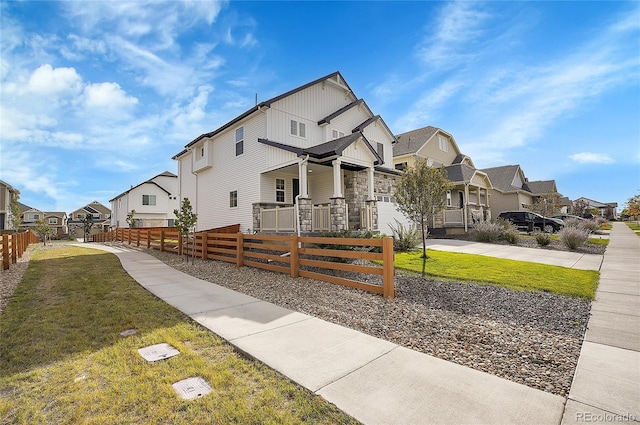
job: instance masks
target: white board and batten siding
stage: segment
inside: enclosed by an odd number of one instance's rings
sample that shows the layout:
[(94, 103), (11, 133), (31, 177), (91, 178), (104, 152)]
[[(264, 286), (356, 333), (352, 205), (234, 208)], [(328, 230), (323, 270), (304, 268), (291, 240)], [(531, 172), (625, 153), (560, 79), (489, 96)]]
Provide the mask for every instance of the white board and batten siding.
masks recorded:
[[(355, 100), (354, 96), (349, 92), (330, 83), (319, 83), (273, 103), (267, 111), (267, 139), (305, 148), (327, 142), (325, 129), (317, 125), (318, 121), (345, 106)], [(306, 134), (304, 138), (291, 135), (291, 119), (306, 123)], [(347, 134), (352, 133), (349, 128)]]
[(386, 168), (393, 169), (393, 144), (392, 146), (393, 137), (379, 121), (370, 124), (364, 129), (363, 134), (371, 144), (373, 148), (377, 150), (377, 143), (381, 143), (384, 147), (383, 160), (384, 164), (380, 165)]

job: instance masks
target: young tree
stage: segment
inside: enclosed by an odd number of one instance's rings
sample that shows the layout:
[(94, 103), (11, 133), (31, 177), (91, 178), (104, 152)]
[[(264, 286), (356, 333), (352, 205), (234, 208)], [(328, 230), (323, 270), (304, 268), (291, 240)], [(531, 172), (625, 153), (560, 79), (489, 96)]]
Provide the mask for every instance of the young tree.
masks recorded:
[(46, 241), (48, 236), (49, 238), (52, 233), (52, 228), (48, 225), (44, 219), (38, 219), (35, 224), (34, 231), (41, 237), (43, 241), (43, 245), (46, 246)]
[(17, 233), (19, 229), (22, 224), (22, 212), (19, 205), (18, 201), (19, 197), (19, 194), (11, 200), (10, 205), (10, 221), (13, 231)]
[(84, 233), (84, 242), (87, 242), (87, 238), (90, 233), (93, 226), (95, 224), (93, 220), (93, 215), (86, 213), (82, 220), (82, 225)]
[(442, 211), (446, 205), (446, 193), (454, 186), (446, 177), (445, 167), (435, 168), (428, 165), (426, 160), (419, 160), (414, 166), (405, 170), (395, 189), (395, 198), (398, 210), (419, 226), (421, 232), (423, 245), (423, 258), (427, 258), (426, 251), (426, 240), (428, 232), (428, 222), (433, 220), (434, 216)]
[(638, 194), (630, 198), (629, 198), (623, 211), (623, 214), (627, 215), (634, 218), (636, 220), (638, 219), (638, 215), (640, 215), (640, 194)]
[(571, 211), (572, 214), (580, 217), (585, 217), (589, 214), (590, 210), (590, 206), (589, 205), (586, 201), (582, 200), (578, 200), (574, 202), (573, 202), (572, 206)]
[[(184, 198), (181, 206), (180, 210), (176, 209), (173, 211), (176, 217), (175, 222), (175, 227), (179, 230), (180, 234), (180, 241), (179, 241), (181, 249), (180, 250), (182, 254), (184, 251), (184, 238), (185, 234), (188, 240), (190, 231), (193, 229), (197, 221), (197, 214), (193, 213), (191, 204), (188, 198)], [(192, 248), (192, 254), (196, 251)]]
[(136, 223), (136, 219), (134, 217), (136, 212), (135, 209), (132, 209), (131, 212), (128, 213), (126, 217), (126, 221), (129, 227), (130, 228), (134, 228)]

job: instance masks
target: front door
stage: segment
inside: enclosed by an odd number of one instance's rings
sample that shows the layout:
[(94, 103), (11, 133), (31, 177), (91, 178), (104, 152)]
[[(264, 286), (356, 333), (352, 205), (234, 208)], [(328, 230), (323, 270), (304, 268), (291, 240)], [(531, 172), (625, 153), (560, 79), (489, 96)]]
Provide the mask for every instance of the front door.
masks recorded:
[(296, 197), (299, 195), (300, 191), (300, 186), (299, 179), (295, 178), (293, 179), (292, 180), (292, 188), (293, 202), (296, 203)]

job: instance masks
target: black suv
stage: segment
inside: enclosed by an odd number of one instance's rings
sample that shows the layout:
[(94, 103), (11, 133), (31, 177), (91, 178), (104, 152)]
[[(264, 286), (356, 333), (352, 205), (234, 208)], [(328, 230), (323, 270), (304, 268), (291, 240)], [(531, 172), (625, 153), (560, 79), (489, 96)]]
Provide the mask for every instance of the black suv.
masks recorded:
[(498, 218), (506, 220), (516, 225), (519, 229), (523, 229), (529, 232), (536, 230), (544, 231), (548, 233), (553, 233), (561, 230), (564, 226), (564, 222), (561, 220), (549, 217), (544, 217), (536, 213), (525, 211), (506, 211), (499, 214)]

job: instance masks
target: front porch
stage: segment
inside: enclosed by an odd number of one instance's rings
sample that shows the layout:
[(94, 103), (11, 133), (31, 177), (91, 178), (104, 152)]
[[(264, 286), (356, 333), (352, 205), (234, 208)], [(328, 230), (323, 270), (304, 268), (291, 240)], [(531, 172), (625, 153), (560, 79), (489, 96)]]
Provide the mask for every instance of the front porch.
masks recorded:
[(350, 203), (344, 198), (332, 198), (329, 203), (314, 204), (311, 198), (298, 198), (297, 204), (291, 205), (284, 205), (263, 203), (253, 204), (254, 229), (259, 232), (280, 233), (294, 233), (298, 231), (302, 234), (309, 234), (325, 232), (335, 232), (345, 230), (355, 230), (376, 231), (378, 226), (377, 219), (377, 208), (376, 201), (368, 201), (358, 207), (355, 215), (350, 214)]

